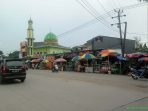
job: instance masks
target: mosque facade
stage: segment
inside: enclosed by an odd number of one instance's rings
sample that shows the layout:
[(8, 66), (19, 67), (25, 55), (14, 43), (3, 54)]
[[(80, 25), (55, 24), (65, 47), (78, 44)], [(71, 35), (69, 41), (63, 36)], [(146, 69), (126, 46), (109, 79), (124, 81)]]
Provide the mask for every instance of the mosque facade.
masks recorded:
[(28, 41), (24, 41), (20, 43), (20, 50), (22, 57), (37, 57), (37, 58), (52, 54), (59, 54), (66, 53), (71, 51), (71, 48), (66, 47), (61, 45), (59, 45), (58, 40), (58, 38), (54, 33), (50, 32), (46, 34), (43, 41), (39, 42), (35, 42), (34, 34), (33, 31), (34, 31), (33, 28), (33, 22), (30, 17), (30, 20), (28, 22), (27, 37), (26, 40)]

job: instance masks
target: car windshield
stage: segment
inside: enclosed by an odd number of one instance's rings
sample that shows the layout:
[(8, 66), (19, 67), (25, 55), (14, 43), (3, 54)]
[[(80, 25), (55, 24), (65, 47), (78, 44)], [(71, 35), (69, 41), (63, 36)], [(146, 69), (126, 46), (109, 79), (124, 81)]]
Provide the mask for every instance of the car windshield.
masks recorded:
[(9, 66), (22, 66), (23, 65), (23, 61), (6, 61), (6, 65)]

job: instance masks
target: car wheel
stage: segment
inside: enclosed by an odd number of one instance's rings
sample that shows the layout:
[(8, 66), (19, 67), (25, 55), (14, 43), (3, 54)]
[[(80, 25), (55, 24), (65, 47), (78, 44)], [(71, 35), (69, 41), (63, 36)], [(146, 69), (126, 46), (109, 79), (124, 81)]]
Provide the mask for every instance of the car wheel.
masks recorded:
[(0, 84), (3, 84), (4, 82), (4, 80), (2, 76), (0, 76)]
[(24, 82), (26, 78), (19, 79), (22, 81), (20, 82)]

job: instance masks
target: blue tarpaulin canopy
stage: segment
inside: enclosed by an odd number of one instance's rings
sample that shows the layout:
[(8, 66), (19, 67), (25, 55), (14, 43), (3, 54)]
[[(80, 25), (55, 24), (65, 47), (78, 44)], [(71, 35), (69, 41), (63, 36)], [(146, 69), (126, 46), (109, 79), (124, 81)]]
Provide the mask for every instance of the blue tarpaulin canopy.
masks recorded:
[(117, 59), (121, 61), (127, 61), (128, 59), (124, 57), (123, 58), (120, 54), (120, 56), (117, 56)]

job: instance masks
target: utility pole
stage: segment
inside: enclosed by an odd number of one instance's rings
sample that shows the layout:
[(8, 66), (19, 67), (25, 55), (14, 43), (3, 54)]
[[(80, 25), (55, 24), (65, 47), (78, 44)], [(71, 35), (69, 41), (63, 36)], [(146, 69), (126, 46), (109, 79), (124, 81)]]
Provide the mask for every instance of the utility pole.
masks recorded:
[(124, 22), (125, 24), (124, 36), (123, 43), (123, 56), (125, 53), (125, 46), (126, 40), (127, 28), (127, 22)]
[(118, 19), (118, 23), (112, 24), (110, 25), (114, 26), (112, 25), (117, 25), (117, 26), (119, 29), (120, 36), (120, 40), (121, 52), (123, 58), (124, 56), (124, 43), (122, 35), (122, 29), (121, 24), (124, 24), (122, 23), (121, 22), (121, 17), (127, 16), (125, 15), (121, 15), (123, 12), (123, 10), (119, 10), (121, 9), (117, 10), (113, 10), (117, 13), (117, 16), (116, 17), (112, 17), (112, 19), (117, 18)]
[[(95, 55), (94, 45), (95, 41), (95, 38), (94, 38), (91, 40), (92, 50), (93, 55)], [(93, 64), (93, 74), (95, 72), (94, 65), (94, 60), (92, 60)]]
[(147, 47), (148, 45), (148, 0), (137, 0), (141, 2), (146, 2), (147, 4)]

